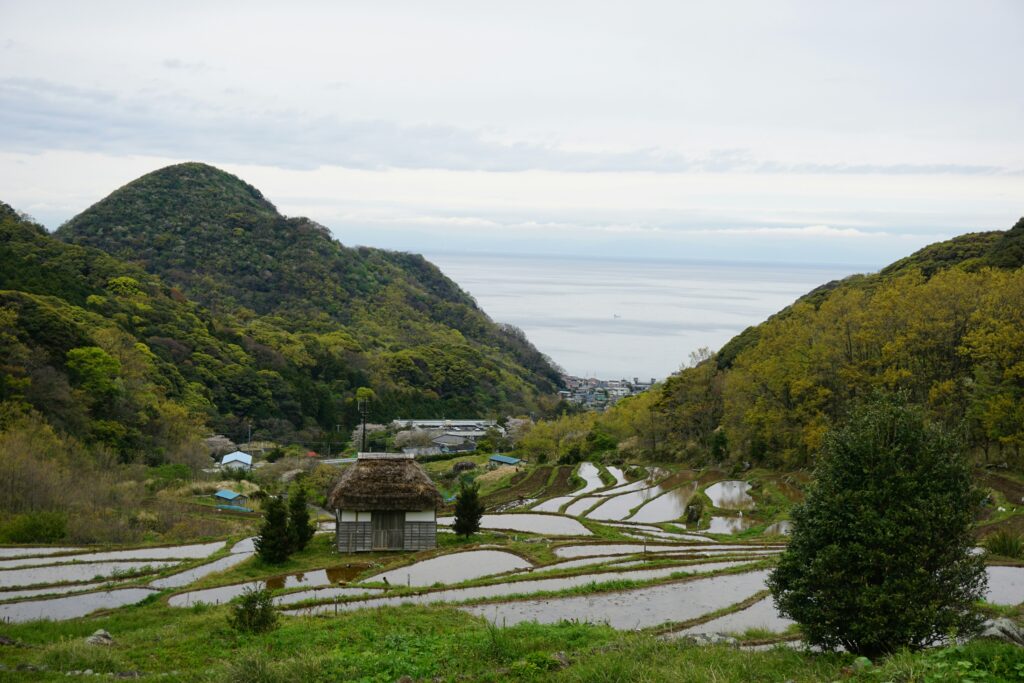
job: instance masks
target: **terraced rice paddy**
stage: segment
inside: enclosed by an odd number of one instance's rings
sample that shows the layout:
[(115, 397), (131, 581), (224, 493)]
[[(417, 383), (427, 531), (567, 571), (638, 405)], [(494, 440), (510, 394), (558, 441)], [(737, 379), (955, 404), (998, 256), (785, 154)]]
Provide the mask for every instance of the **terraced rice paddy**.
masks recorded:
[(463, 581), (532, 567), (531, 563), (515, 554), (497, 550), (477, 550), (447, 554), (383, 572), (367, 578), (367, 582), (387, 581), (393, 585), (420, 586), (427, 586), (439, 583), (451, 584)]
[[(546, 515), (522, 513), (512, 514), (484, 515), (481, 520), (481, 528), (489, 529), (526, 532), (554, 536), (588, 536), (593, 534), (578, 521), (571, 518), (555, 515)], [(437, 521), (438, 525), (451, 526), (454, 521), (454, 517), (440, 517)]]

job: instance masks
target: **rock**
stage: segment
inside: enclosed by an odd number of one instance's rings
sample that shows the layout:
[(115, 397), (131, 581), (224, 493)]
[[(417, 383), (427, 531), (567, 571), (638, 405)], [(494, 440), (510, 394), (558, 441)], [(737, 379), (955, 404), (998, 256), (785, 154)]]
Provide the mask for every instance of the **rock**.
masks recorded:
[(1018, 645), (1024, 647), (1024, 630), (1012, 620), (1005, 618), (989, 619), (982, 623), (981, 632), (978, 638), (987, 638), (1000, 640)]
[(18, 642), (6, 636), (0, 635), (0, 646), (18, 646), (19, 644)]
[(87, 669), (83, 671), (83, 675), (88, 676), (89, 676), (93, 675), (94, 671), (90, 669)]
[(114, 644), (114, 640), (108, 632), (102, 629), (95, 632), (90, 636), (85, 639), (87, 644), (96, 645), (109, 646)]
[(413, 678), (407, 675), (404, 675), (397, 679), (396, 683), (414, 683), (414, 682)]
[(552, 659), (556, 662), (558, 669), (563, 669), (569, 666), (571, 662), (567, 654), (563, 651), (558, 651), (551, 655)]

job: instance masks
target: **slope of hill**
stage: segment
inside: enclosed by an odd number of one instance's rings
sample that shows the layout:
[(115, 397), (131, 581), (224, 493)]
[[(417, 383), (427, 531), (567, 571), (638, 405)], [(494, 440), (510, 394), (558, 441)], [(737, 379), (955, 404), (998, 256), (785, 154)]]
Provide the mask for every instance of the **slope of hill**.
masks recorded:
[(904, 392), (910, 401), (925, 407), (935, 420), (964, 429), (966, 440), (982, 457), (1024, 468), (1024, 250), (1024, 219), (1009, 231), (970, 234), (928, 246), (872, 275), (857, 275), (822, 285), (763, 322), (734, 337), (717, 353), (696, 354), (693, 363), (647, 394), (621, 402), (605, 415), (566, 419), (537, 428), (527, 439), (534, 447), (551, 453), (594, 454), (611, 440), (625, 453), (697, 463), (729, 459), (773, 466), (802, 467), (811, 462), (830, 426), (842, 419), (855, 400), (877, 390)]
[(549, 399), (558, 374), (517, 329), (497, 326), (459, 288), (420, 256), (342, 247), (309, 220), (282, 218), (254, 189), (230, 175), (202, 165), (188, 164), (154, 173), (117, 192), (64, 227), (62, 242), (0, 203), (0, 314), (2, 318), (0, 386), (1, 421), (35, 411), (57, 428), (88, 443), (104, 444), (125, 459), (158, 462), (197, 434), (212, 429), (238, 436), (252, 426), (257, 436), (282, 440), (334, 440), (358, 422), (354, 390), (367, 385), (378, 394), (369, 418), (383, 421), (396, 416), (495, 415), (532, 410)]
[[(242, 346), (257, 354), (279, 356), (303, 366), (319, 348), (299, 338), (304, 335), (330, 335), (334, 345), (345, 348), (343, 364), (352, 372), (364, 374), (379, 396), (378, 417), (492, 413), (536, 408), (538, 397), (553, 393), (560, 381), (556, 369), (515, 329), (493, 323), (460, 288), (421, 256), (367, 248), (347, 248), (331, 238), (326, 229), (304, 218), (284, 218), (256, 189), (232, 175), (203, 164), (189, 163), (163, 168), (124, 186), (61, 227), (57, 235), (66, 242), (94, 247), (132, 262), (165, 280), (214, 312), (218, 323), (236, 331)], [(317, 419), (326, 428), (335, 418), (324, 414)], [(343, 395), (350, 386), (332, 388)]]

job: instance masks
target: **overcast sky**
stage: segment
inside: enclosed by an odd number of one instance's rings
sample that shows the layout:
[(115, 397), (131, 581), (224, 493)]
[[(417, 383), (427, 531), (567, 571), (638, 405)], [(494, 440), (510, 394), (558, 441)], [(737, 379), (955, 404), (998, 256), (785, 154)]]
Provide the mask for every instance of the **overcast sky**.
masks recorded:
[(142, 173), (186, 159), (208, 162), (242, 176), (289, 215), (306, 215), (330, 227), (343, 242), (426, 252), (465, 250), (550, 254), (726, 259), (882, 265), (931, 241), (970, 231), (1009, 228), (1024, 212), (1024, 1), (905, 2), (482, 2), (61, 2), (0, 0), (0, 198), (53, 227)]

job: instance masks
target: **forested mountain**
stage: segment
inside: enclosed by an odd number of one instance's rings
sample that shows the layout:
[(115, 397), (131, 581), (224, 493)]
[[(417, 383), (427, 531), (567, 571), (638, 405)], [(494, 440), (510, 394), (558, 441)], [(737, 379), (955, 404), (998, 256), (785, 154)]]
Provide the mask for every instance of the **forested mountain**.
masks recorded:
[(716, 354), (706, 351), (693, 355), (690, 365), (647, 394), (622, 402), (602, 417), (576, 418), (572, 427), (555, 423), (540, 428), (530, 439), (551, 454), (585, 453), (611, 441), (661, 458), (714, 461), (729, 458), (774, 466), (804, 466), (814, 457), (828, 428), (845, 415), (854, 400), (878, 390), (903, 392), (911, 402), (926, 406), (934, 419), (965, 430), (966, 438), (982, 457), (1014, 461), (1020, 466), (1024, 429), (1024, 218), (1010, 230), (966, 235), (926, 247), (872, 275), (857, 275), (819, 287), (763, 323), (741, 332)]
[(308, 440), (351, 427), (357, 419), (353, 396), (360, 385), (375, 389), (370, 419), (383, 420), (398, 416), (501, 415), (551, 405), (559, 374), (518, 330), (494, 324), (458, 286), (420, 256), (339, 245), (323, 228), (308, 220), (284, 218), (252, 187), (226, 173), (202, 164), (184, 164), (159, 170), (123, 187), (62, 227), (55, 238), (0, 204), (0, 346), (0, 398), (7, 416), (35, 410), (57, 427), (86, 441), (107, 444), (126, 460), (145, 458), (158, 462), (179, 440), (168, 432), (220, 431), (240, 436), (251, 423), (257, 437)]

